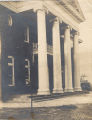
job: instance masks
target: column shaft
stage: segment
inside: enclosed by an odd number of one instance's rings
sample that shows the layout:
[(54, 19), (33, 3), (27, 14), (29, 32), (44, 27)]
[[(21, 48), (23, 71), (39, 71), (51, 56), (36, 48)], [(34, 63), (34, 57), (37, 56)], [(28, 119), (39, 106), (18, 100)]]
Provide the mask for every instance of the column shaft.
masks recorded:
[(72, 70), (71, 57), (71, 51), (70, 38), (70, 28), (67, 26), (65, 30), (64, 37), (64, 52), (65, 66), (65, 92), (73, 92), (72, 81)]
[(77, 91), (81, 91), (80, 78), (80, 72), (79, 59), (79, 51), (78, 38), (78, 34), (77, 31), (74, 35), (73, 47), (75, 48), (73, 48), (74, 52), (73, 50), (74, 56), (73, 54), (74, 66), (74, 90)]
[(47, 47), (46, 32), (46, 24), (45, 15), (45, 11), (43, 10), (38, 10), (37, 13), (37, 20), (38, 24), (37, 22), (38, 28), (38, 79), (39, 77), (38, 86), (38, 94), (40, 95), (44, 94), (42, 95), (46, 94), (49, 94), (49, 82), (48, 71), (47, 56)]
[(53, 24), (52, 32), (53, 44), (53, 72), (54, 84), (53, 93), (62, 93), (63, 92), (62, 85), (62, 79), (61, 64), (61, 55), (60, 40), (60, 34), (59, 21), (57, 17)]

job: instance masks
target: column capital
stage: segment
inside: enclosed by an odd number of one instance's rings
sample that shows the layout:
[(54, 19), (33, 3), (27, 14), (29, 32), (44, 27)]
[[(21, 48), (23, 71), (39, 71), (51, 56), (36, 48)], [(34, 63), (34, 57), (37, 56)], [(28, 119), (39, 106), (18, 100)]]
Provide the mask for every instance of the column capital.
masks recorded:
[(68, 30), (71, 31), (72, 29), (73, 28), (69, 25), (65, 25), (63, 28), (64, 31)]
[(66, 25), (65, 28), (66, 29), (71, 29), (70, 25)]
[(56, 24), (60, 23), (59, 19), (60, 18), (56, 17), (52, 20), (53, 25)]
[(72, 30), (73, 28), (69, 25), (65, 25), (64, 28), (65, 30), (68, 29)]
[(79, 36), (80, 35), (79, 31), (76, 31), (75, 30), (74, 35), (78, 35)]
[(47, 14), (48, 14), (48, 9), (45, 7), (37, 7), (39, 8), (34, 8), (33, 10), (34, 12), (43, 11)]
[(59, 22), (59, 18), (57, 17), (56, 17), (52, 20), (55, 22)]
[(50, 22), (54, 23), (55, 22), (63, 23), (62, 22), (59, 18), (60, 17), (56, 17), (52, 19), (50, 19)]

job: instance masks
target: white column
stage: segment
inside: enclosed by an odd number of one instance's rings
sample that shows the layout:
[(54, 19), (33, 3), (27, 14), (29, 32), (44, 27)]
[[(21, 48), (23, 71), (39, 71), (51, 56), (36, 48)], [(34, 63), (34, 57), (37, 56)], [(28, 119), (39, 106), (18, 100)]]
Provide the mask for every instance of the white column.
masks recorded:
[(78, 38), (78, 32), (75, 32), (74, 36), (73, 47), (74, 52), (73, 50), (74, 56), (73, 54), (74, 66), (74, 90), (77, 91), (81, 91), (80, 78), (80, 65), (79, 60), (80, 62), (79, 55), (79, 51)]
[(62, 85), (62, 79), (61, 64), (61, 55), (60, 40), (60, 31), (59, 24), (59, 20), (57, 17), (54, 21), (52, 31), (53, 45), (53, 77), (54, 81), (53, 79), (54, 86), (53, 89), (53, 93), (62, 93), (63, 92)]
[(72, 70), (71, 57), (71, 50), (70, 37), (70, 28), (68, 25), (65, 29), (64, 38), (64, 53), (65, 67), (65, 92), (73, 92), (72, 79)]
[(46, 23), (45, 16), (45, 12), (44, 10), (40, 10), (40, 8), (37, 12), (37, 20), (38, 34), (38, 95), (43, 95), (48, 94), (50, 93), (49, 88), (49, 80), (48, 71), (47, 56), (47, 47), (46, 32)]

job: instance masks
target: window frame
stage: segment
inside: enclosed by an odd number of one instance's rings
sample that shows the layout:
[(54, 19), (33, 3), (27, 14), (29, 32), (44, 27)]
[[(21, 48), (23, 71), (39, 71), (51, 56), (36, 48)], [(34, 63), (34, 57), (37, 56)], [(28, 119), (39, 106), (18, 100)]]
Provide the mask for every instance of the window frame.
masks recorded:
[[(30, 77), (30, 63), (29, 58), (28, 60), (26, 57), (25, 62), (27, 62), (27, 64), (25, 64), (25, 69), (27, 69), (28, 74), (28, 78), (25, 78), (25, 83), (26, 85), (30, 85), (31, 80)], [(29, 83), (28, 84), (26, 83), (28, 80)]]
[(30, 41), (29, 37), (30, 35), (30, 31), (28, 26), (27, 25), (24, 35), (24, 38), (25, 36), (24, 41), (25, 43), (29, 43)]
[[(8, 67), (11, 67), (12, 69), (12, 70), (11, 77), (12, 75), (11, 82), (7, 85), (10, 86), (15, 86), (15, 76), (14, 63), (15, 61), (13, 56), (8, 56), (8, 59), (11, 59), (11, 62), (8, 62)], [(9, 78), (9, 75), (8, 76)]]

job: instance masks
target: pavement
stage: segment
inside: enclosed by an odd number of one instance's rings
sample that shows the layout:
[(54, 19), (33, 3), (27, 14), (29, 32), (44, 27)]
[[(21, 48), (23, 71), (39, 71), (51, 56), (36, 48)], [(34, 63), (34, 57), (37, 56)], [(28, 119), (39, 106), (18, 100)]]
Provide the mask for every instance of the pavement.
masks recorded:
[(3, 108), (0, 112), (0, 120), (92, 120), (92, 104), (82, 104), (78, 105), (65, 105), (61, 106), (49, 107), (43, 107), (37, 108), (35, 107), (31, 109), (32, 108)]
[(0, 120), (92, 120), (92, 92), (88, 93), (90, 94), (83, 94), (79, 95), (67, 96), (60, 98), (48, 100), (36, 100), (32, 102), (32, 107), (26, 106), (26, 103), (24, 106), (22, 102), (21, 104), (22, 106), (18, 106), (18, 104), (16, 103), (10, 103), (5, 105), (5, 103), (2, 108), (1, 110), (0, 108)]

